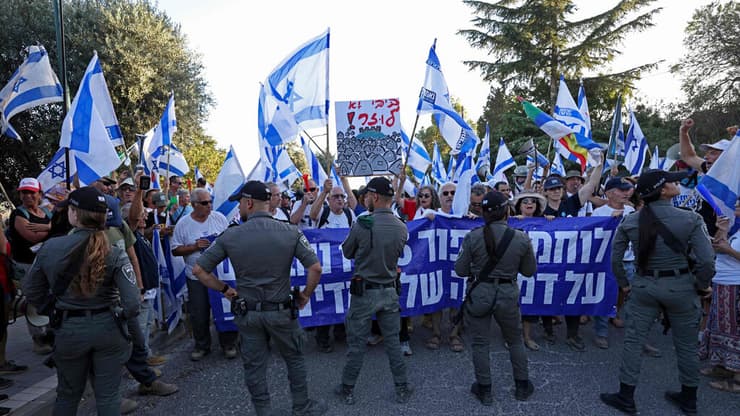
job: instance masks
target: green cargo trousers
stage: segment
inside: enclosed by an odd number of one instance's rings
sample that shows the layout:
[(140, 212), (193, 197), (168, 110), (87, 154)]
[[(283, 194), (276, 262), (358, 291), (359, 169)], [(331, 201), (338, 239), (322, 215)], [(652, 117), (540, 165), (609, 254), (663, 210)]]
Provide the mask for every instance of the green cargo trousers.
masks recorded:
[(479, 385), (491, 385), (490, 353), (491, 331), (491, 318), (495, 319), (501, 329), (504, 340), (509, 344), (509, 354), (515, 380), (528, 380), (528, 365), (527, 358), (523, 343), (521, 317), (519, 305), (519, 288), (515, 281), (511, 283), (480, 283), (470, 292), (464, 315), (465, 324), (469, 331), (471, 340), (472, 357), (476, 380)]
[(400, 321), (400, 314), (399, 297), (394, 287), (378, 289), (365, 289), (363, 296), (352, 296), (349, 309), (345, 318), (348, 345), (347, 362), (343, 370), (342, 383), (349, 386), (354, 386), (359, 375), (367, 347), (366, 343), (370, 335), (373, 314), (375, 314), (384, 338), (383, 344), (387, 355), (395, 385), (407, 383), (406, 365), (403, 359), (399, 341)]
[(308, 395), (303, 348), (306, 336), (298, 321), (291, 319), (289, 309), (278, 311), (249, 311), (246, 316), (235, 316), (234, 321), (239, 330), (241, 355), (243, 361), (245, 382), (258, 415), (270, 414), (271, 410), (270, 396), (266, 376), (266, 371), (270, 353), (268, 346), (271, 339), (286, 364), (292, 399), (293, 409), (302, 409), (308, 404)]
[(671, 324), (671, 332), (676, 352), (680, 383), (684, 385), (694, 387), (699, 385), (697, 345), (698, 333), (701, 316), (700, 302), (694, 286), (694, 277), (689, 274), (679, 276), (655, 278), (637, 275), (632, 284), (632, 289), (626, 305), (627, 317), (620, 377), (620, 382), (633, 386), (637, 385), (640, 372), (642, 347), (652, 326), (663, 306)]

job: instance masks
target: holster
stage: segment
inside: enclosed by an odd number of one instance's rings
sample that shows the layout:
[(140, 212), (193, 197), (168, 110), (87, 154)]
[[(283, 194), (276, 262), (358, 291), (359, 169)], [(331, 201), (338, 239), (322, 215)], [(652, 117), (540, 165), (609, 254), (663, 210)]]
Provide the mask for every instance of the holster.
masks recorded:
[(356, 296), (364, 296), (365, 284), (363, 277), (356, 276), (352, 278), (349, 291), (351, 295)]
[(298, 304), (300, 297), (300, 290), (298, 286), (294, 286), (292, 290), (291, 295), (290, 309), (291, 319), (294, 320), (298, 318), (299, 310), (299, 304)]
[(123, 313), (123, 309), (117, 305), (111, 307), (111, 311), (113, 315), (116, 324), (121, 334), (127, 342), (132, 340), (131, 334), (129, 332), (127, 324), (126, 319)]
[(246, 300), (242, 298), (237, 296), (231, 302), (231, 311), (233, 315), (238, 316), (246, 316), (248, 311), (247, 304)]

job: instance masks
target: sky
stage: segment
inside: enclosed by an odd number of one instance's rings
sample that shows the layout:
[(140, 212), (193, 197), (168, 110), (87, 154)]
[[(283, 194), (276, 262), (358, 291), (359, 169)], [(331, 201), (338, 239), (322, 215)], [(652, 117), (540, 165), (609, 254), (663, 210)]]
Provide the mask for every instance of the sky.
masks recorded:
[[(472, 10), (459, 0), (311, 0), (280, 0), (258, 1), (226, 0), (159, 0), (158, 4), (181, 28), (193, 50), (200, 54), (205, 67), (205, 78), (216, 102), (205, 125), (206, 133), (214, 137), (223, 149), (233, 145), (246, 174), (258, 160), (257, 106), (259, 85), (278, 64), (301, 44), (330, 28), (330, 139), (334, 132), (334, 101), (399, 98), (402, 124), (408, 132), (412, 131), (419, 91), (424, 79), (427, 56), (433, 41), (437, 38), (437, 52), (450, 94), (458, 99), (465, 109), (465, 118), (475, 120), (481, 115), (490, 86), (481, 79), (480, 73), (470, 71), (462, 62), (466, 60), (488, 59), (482, 51), (473, 49), (457, 31), (471, 28)], [(668, 68), (678, 62), (684, 53), (683, 32), (695, 9), (711, 1), (707, 0), (658, 0), (655, 5), (664, 8), (654, 19), (655, 26), (641, 33), (629, 34), (622, 46), (622, 54), (608, 68), (618, 71), (649, 62), (666, 61), (637, 84), (637, 95), (650, 102), (675, 102), (681, 98), (680, 81)], [(618, 0), (576, 0), (579, 17), (591, 16), (613, 7)], [(307, 132), (323, 146), (325, 142), (325, 129)], [(430, 124), (429, 115), (419, 119), (419, 128)]]

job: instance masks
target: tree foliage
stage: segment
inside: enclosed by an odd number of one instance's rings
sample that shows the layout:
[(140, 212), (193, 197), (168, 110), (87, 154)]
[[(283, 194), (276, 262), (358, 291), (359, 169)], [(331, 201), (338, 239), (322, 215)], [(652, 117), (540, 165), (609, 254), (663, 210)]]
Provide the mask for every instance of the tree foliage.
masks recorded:
[[(475, 29), (465, 29), (458, 32), (466, 38), (473, 47), (487, 51), (494, 61), (465, 61), (470, 68), (481, 71), (484, 80), (497, 83), (506, 94), (522, 95), (545, 110), (553, 109), (557, 94), (559, 77), (561, 73), (568, 79), (579, 79), (588, 71), (593, 72), (601, 69), (621, 53), (618, 46), (629, 32), (644, 30), (652, 25), (652, 17), (661, 10), (657, 8), (641, 11), (656, 0), (621, 0), (612, 8), (599, 14), (579, 20), (568, 20), (577, 9), (572, 0), (500, 0), (494, 3), (474, 0), (462, 0), (465, 4), (471, 7), (475, 16), (472, 20)], [(642, 72), (653, 68), (655, 63), (635, 67), (619, 73), (605, 74), (583, 79), (592, 90), (630, 91)]]
[[(171, 92), (175, 94), (178, 128), (173, 140), (186, 156), (191, 168), (197, 165), (210, 180), (214, 180), (226, 153), (216, 148), (215, 140), (205, 134), (201, 126), (214, 102), (207, 87), (200, 55), (191, 50), (179, 26), (148, 0), (66, 0), (63, 6), (69, 96), (74, 96), (93, 51), (97, 51), (125, 141), (129, 145), (135, 141), (135, 134), (148, 131), (159, 121)], [(46, 47), (54, 70), (59, 75), (53, 5), (47, 0), (4, 0), (0, 6), (0, 83), (5, 82), (24, 59), (21, 52), (28, 45), (39, 43)], [(62, 105), (52, 104), (19, 114), (10, 121), (25, 141), (19, 143), (4, 137), (0, 139), (0, 163), (11, 168), (4, 170), (0, 179), (12, 189), (22, 176), (36, 176), (57, 148), (62, 117)]]
[(740, 25), (740, 2), (731, 1), (724, 4), (716, 2), (697, 9), (686, 27), (684, 42), (687, 52), (679, 64), (673, 67), (673, 72), (682, 75), (682, 89), (687, 95), (687, 105), (690, 110), (705, 111), (710, 110), (727, 111), (740, 107)]

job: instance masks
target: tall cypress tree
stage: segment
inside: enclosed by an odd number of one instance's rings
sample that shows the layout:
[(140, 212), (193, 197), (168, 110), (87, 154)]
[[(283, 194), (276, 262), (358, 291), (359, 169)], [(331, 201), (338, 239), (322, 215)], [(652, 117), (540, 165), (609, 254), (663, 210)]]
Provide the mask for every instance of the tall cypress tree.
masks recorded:
[[(557, 97), (559, 77), (562, 72), (569, 79), (580, 78), (585, 71), (598, 71), (621, 53), (618, 47), (628, 33), (643, 30), (653, 25), (652, 18), (662, 8), (653, 8), (643, 12), (656, 0), (621, 0), (612, 8), (602, 13), (578, 20), (570, 20), (577, 9), (572, 0), (502, 0), (492, 3), (474, 0), (462, 0), (465, 4), (471, 7), (475, 16), (472, 20), (475, 29), (465, 29), (458, 32), (466, 38), (473, 47), (488, 51), (494, 61), (464, 61), (470, 68), (482, 71), (484, 80), (497, 83), (508, 93), (525, 95), (538, 105), (553, 108)], [(592, 93), (605, 90), (618, 91), (629, 91), (642, 72), (653, 68), (657, 63), (648, 63), (617, 73), (606, 74), (584, 79), (590, 98)]]

